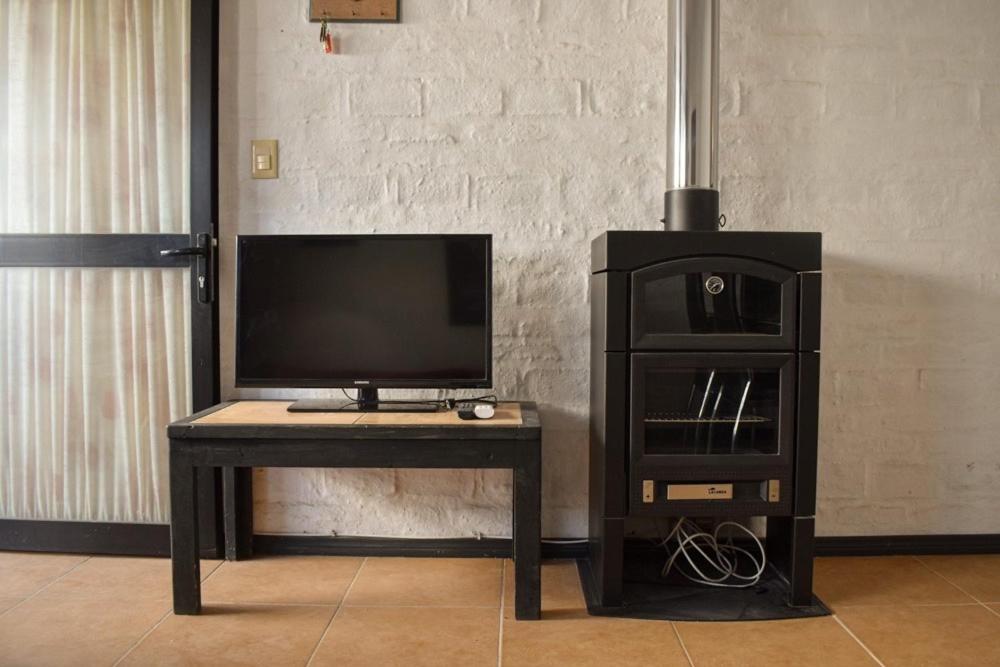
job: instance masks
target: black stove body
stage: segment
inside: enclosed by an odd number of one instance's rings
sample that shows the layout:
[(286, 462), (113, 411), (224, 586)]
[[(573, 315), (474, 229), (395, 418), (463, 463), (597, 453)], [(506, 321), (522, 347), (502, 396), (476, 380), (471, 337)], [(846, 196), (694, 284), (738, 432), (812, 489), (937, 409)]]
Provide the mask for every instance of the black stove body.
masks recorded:
[(811, 602), (816, 476), (820, 329), (821, 235), (817, 233), (680, 231), (610, 231), (597, 238), (592, 245), (592, 269), (589, 551), (592, 589), (602, 607), (621, 606), (625, 521), (632, 517), (767, 517), (767, 559), (789, 581), (789, 604), (805, 606)]

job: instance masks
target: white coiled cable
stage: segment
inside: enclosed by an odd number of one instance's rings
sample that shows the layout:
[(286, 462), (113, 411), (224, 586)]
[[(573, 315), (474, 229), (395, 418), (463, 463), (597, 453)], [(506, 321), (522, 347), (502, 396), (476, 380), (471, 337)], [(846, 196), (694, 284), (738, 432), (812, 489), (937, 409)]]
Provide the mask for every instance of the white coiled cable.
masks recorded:
[[(672, 540), (676, 542), (670, 555), (661, 572), (662, 577), (667, 577), (682, 556), (695, 574), (688, 573), (680, 564), (676, 569), (686, 578), (694, 583), (723, 588), (749, 588), (758, 583), (766, 567), (766, 557), (763, 545), (754, 533), (741, 524), (731, 521), (725, 521), (716, 525), (712, 533), (701, 530), (697, 524), (686, 517), (681, 517), (666, 538), (659, 543), (670, 552)], [(724, 543), (720, 542), (720, 532), (730, 525), (750, 536), (759, 551), (759, 559), (748, 550), (734, 545), (731, 537)], [(753, 564), (754, 574), (740, 574), (739, 569), (741, 557)], [(707, 574), (701, 570), (705, 567), (714, 570), (714, 574)], [(694, 561), (700, 556), (702, 568)]]

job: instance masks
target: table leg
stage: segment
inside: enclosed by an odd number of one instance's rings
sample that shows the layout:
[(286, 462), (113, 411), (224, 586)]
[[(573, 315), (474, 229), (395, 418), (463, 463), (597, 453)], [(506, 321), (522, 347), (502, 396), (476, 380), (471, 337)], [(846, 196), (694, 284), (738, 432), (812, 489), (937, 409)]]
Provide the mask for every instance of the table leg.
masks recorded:
[(171, 541), (171, 548), (174, 613), (180, 615), (192, 615), (200, 613), (201, 608), (198, 515), (197, 469), (178, 448), (176, 441), (171, 441), (170, 454)]
[(540, 452), (537, 442), (523, 442), (518, 444), (524, 454), (519, 456), (514, 472), (514, 514), (513, 522), (515, 573), (515, 617), (520, 620), (534, 620), (540, 618), (541, 603), (540, 542), (541, 469)]
[(226, 560), (235, 561), (247, 559), (252, 556), (253, 517), (252, 482), (252, 467), (226, 467), (222, 469), (224, 510), (225, 556)]

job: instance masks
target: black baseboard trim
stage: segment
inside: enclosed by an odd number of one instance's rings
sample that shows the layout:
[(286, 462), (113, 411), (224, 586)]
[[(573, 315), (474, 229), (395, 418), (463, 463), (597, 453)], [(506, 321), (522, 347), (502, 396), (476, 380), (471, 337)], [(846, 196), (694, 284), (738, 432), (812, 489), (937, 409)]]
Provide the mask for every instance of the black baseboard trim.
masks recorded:
[(506, 557), (510, 555), (511, 539), (486, 538), (420, 539), (373, 537), (269, 534), (254, 534), (253, 539), (253, 553), (263, 555), (317, 555), (362, 556), (380, 555), (395, 556), (496, 557)]
[(1000, 534), (958, 534), (954, 535), (900, 535), (878, 536), (816, 537), (815, 550), (816, 556), (863, 556), (910, 555), (982, 554), (1000, 553)]
[[(170, 553), (169, 525), (0, 519), (0, 550), (11, 551), (147, 556), (167, 557)], [(510, 538), (460, 538), (442, 539), (260, 534), (253, 538), (254, 553), (265, 555), (355, 555), (477, 557), (509, 557), (513, 548)], [(817, 537), (815, 547), (816, 556), (859, 556), (977, 554), (1000, 553), (1000, 534), (960, 534), (956, 535), (913, 535)], [(548, 559), (577, 559), (587, 555), (587, 545), (578, 539), (551, 538), (542, 542), (542, 557)]]
[[(72, 521), (0, 519), (0, 551), (10, 551), (52, 553), (66, 553), (95, 555), (169, 557), (171, 552), (170, 541), (170, 526), (166, 524), (148, 524)], [(224, 555), (212, 547), (201, 546), (201, 558), (218, 559)]]
[(0, 519), (0, 550), (35, 552), (168, 557), (170, 553), (170, 526), (163, 524), (140, 524), (63, 521)]
[[(506, 558), (512, 555), (512, 540), (508, 538), (398, 538), (343, 536), (255, 534), (253, 538), (253, 553), (264, 555), (305, 555), (447, 557), (485, 557)], [(586, 555), (586, 544), (556, 539), (542, 542), (542, 559), (575, 559)]]
[[(254, 535), (253, 553), (280, 555), (357, 555), (476, 557), (510, 557), (512, 540), (504, 538), (464, 538), (436, 539), (298, 535)], [(967, 554), (1000, 553), (1000, 534), (967, 534), (963, 535), (925, 535), (816, 537), (815, 552), (817, 556), (857, 556)], [(578, 538), (553, 538), (542, 543), (542, 557), (546, 559), (576, 559), (587, 556), (587, 545)], [(637, 539), (631, 546), (641, 548), (646, 545), (645, 541)]]

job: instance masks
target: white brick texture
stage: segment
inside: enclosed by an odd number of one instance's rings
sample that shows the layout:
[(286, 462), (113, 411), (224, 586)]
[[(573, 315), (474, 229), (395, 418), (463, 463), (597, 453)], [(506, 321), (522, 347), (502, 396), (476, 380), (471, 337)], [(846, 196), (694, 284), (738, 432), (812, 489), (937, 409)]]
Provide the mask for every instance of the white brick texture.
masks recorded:
[[(222, 0), (221, 157), (224, 395), (229, 396), (336, 395), (332, 392), (235, 390), (233, 386), (233, 240), (236, 233), (492, 232), (495, 244), (495, 391), (540, 402), (544, 428), (543, 532), (554, 537), (586, 534), (588, 352), (588, 276), (590, 240), (606, 229), (659, 229), (665, 164), (665, 0), (403, 0), (403, 24), (333, 25), (340, 53), (326, 56), (318, 49), (318, 26), (305, 21), (308, 0)], [(818, 531), (824, 535), (1000, 531), (1000, 236), (1000, 2), (981, 0), (722, 0), (721, 197), (731, 230), (815, 230), (825, 233), (824, 320)], [(258, 470), (256, 518), (259, 531), (414, 536), (509, 535), (510, 475), (502, 472), (336, 471)], [(251, 138), (280, 140), (281, 179), (255, 182), (247, 173)]]

